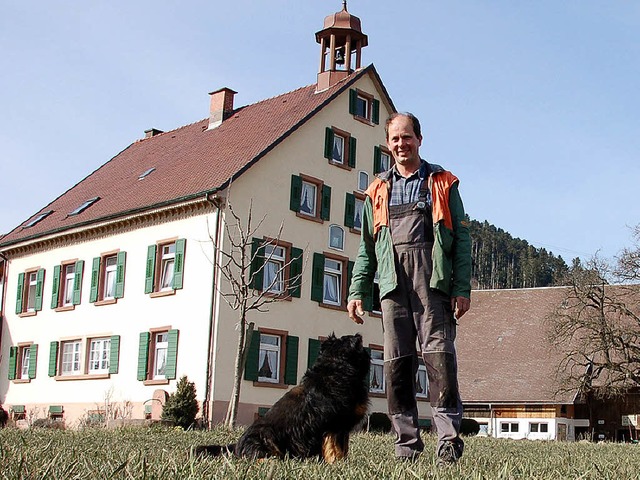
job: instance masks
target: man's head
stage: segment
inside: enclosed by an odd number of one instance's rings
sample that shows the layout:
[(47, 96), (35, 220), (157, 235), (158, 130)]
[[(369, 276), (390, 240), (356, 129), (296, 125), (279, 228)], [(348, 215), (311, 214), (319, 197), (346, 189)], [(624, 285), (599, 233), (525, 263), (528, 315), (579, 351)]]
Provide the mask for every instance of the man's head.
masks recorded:
[(394, 113), (386, 121), (385, 127), (387, 146), (391, 152), (398, 168), (411, 172), (416, 170), (420, 165), (419, 149), (422, 139), (420, 124), (417, 118), (413, 115), (409, 113)]

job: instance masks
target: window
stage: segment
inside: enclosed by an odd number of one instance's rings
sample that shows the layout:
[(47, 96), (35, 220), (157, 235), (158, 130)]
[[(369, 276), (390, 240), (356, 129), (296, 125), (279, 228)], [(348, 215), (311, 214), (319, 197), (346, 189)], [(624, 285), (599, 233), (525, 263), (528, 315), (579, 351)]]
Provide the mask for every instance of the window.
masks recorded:
[(106, 375), (118, 373), (120, 336), (114, 335), (107, 337), (93, 337), (51, 342), (49, 357), (49, 377), (56, 377), (56, 380), (77, 379), (79, 376), (89, 378), (93, 377), (102, 378)]
[(52, 213), (54, 212), (52, 211), (47, 211), (38, 215), (33, 219), (26, 224), (24, 228), (29, 228), (34, 226)]
[(100, 200), (100, 197), (96, 197), (89, 199), (84, 202), (74, 210), (68, 214), (68, 216), (72, 216), (77, 215), (81, 213), (88, 208), (94, 204), (99, 200)]
[(184, 259), (185, 259), (186, 243), (186, 239), (173, 239), (162, 241), (148, 247), (147, 256), (147, 262), (145, 282), (145, 293), (150, 293), (171, 294), (183, 287)]
[(331, 188), (320, 180), (303, 174), (304, 175), (291, 175), (290, 210), (295, 211), (298, 217), (317, 221), (321, 222), (330, 218), (331, 195)]
[(252, 331), (251, 340), (245, 370), (245, 380), (253, 381), (263, 385), (297, 385), (297, 371), (299, 338), (283, 331), (267, 329), (261, 329)]
[(35, 269), (18, 274), (18, 285), (16, 301), (16, 314), (34, 314), (42, 309), (42, 297), (45, 269)]
[(346, 193), (345, 202), (345, 212), (344, 225), (356, 232), (360, 232), (362, 227), (362, 219), (365, 196), (361, 193), (355, 192), (353, 193)]
[(73, 262), (65, 262), (61, 265), (56, 265), (53, 272), (51, 306), (52, 309), (73, 307), (80, 303), (84, 261), (80, 260)]
[(346, 307), (347, 290), (349, 286), (353, 263), (344, 257), (328, 253), (324, 254), (314, 253), (311, 292), (311, 299), (318, 302), (323, 306), (342, 309)]
[(252, 238), (252, 251), (250, 275), (250, 287), (274, 295), (285, 297), (300, 297), (303, 262), (303, 250), (281, 240)]
[(25, 343), (10, 348), (9, 352), (8, 379), (11, 380), (19, 380), (28, 381), (36, 376), (37, 351), (38, 346), (35, 344)]
[(531, 424), (530, 422), (530, 433), (548, 433), (548, 424), (546, 423), (536, 423), (532, 422)]
[(368, 188), (369, 182), (369, 176), (367, 172), (361, 171), (360, 171), (358, 175), (358, 190), (362, 191), (363, 192)]
[(344, 230), (340, 226), (336, 225), (331, 225), (329, 229), (329, 247), (338, 250), (342, 251), (344, 248)]
[(418, 370), (416, 376), (416, 396), (419, 398), (428, 398), (428, 380), (426, 367), (423, 361), (419, 359), (419, 363)]
[(517, 433), (519, 430), (519, 424), (516, 422), (503, 422), (499, 425), (501, 425), (501, 432), (504, 433)]
[(356, 157), (357, 143), (356, 139), (347, 132), (334, 127), (327, 127), (325, 130), (325, 150), (324, 155), (332, 164), (346, 168), (354, 168), (356, 164)]
[(370, 392), (375, 393), (385, 393), (384, 359), (382, 350), (372, 348), (371, 351), (370, 385)]
[(349, 112), (357, 119), (363, 120), (368, 123), (379, 124), (380, 105), (380, 101), (376, 99), (371, 95), (362, 91), (355, 89), (351, 89), (349, 93)]
[(137, 379), (151, 384), (167, 383), (176, 378), (179, 330), (166, 327), (140, 333)]
[(391, 155), (389, 151), (386, 147), (376, 146), (374, 148), (374, 162), (373, 169), (374, 175), (389, 170), (393, 164)]
[(149, 175), (157, 169), (155, 167), (151, 167), (144, 172), (139, 175), (138, 180), (142, 180), (146, 178)]
[(115, 303), (118, 298), (122, 298), (124, 294), (125, 266), (126, 262), (126, 252), (122, 251), (103, 253), (102, 256), (93, 259), (92, 268), (90, 298), (90, 302), (98, 304), (102, 304)]

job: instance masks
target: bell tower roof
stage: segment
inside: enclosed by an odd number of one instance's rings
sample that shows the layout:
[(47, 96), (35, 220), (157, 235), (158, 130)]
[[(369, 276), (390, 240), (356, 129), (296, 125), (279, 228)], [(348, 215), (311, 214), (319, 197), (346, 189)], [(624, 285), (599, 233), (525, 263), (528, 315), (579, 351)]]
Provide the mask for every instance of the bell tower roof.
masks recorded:
[(344, 34), (347, 32), (340, 32), (340, 30), (351, 30), (351, 34), (353, 39), (357, 38), (362, 40), (361, 48), (368, 45), (368, 36), (362, 33), (361, 20), (356, 16), (350, 14), (347, 10), (347, 1), (343, 0), (343, 9), (339, 12), (326, 16), (324, 20), (324, 29), (316, 33), (316, 39), (317, 43), (321, 43), (321, 38), (332, 32), (332, 31), (337, 34)]

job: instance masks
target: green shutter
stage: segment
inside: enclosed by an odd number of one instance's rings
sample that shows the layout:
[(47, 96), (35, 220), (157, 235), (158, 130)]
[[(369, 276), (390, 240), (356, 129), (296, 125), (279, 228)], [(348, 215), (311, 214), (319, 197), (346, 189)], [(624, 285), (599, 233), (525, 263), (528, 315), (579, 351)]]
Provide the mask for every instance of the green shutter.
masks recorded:
[(325, 135), (324, 156), (329, 160), (333, 160), (334, 133), (332, 127), (326, 127), (325, 131)]
[(348, 294), (350, 287), (351, 284), (354, 265), (354, 261), (348, 261), (347, 264), (347, 285), (346, 290), (344, 297), (343, 302), (346, 306), (346, 301), (348, 298)]
[(349, 113), (353, 115), (357, 114), (356, 113), (357, 105), (357, 91), (354, 89), (350, 89), (349, 94)]
[(19, 348), (12, 346), (9, 350), (8, 380), (13, 380), (16, 378), (17, 364), (18, 363), (17, 359)]
[(148, 366), (149, 347), (150, 337), (150, 332), (141, 332), (139, 336), (139, 348), (138, 361), (137, 376), (137, 380), (142, 381), (147, 380)]
[(297, 385), (298, 361), (299, 339), (297, 336), (291, 336), (289, 334), (286, 338), (285, 366), (284, 383), (288, 385)]
[(18, 276), (17, 294), (16, 299), (16, 304), (15, 313), (18, 314), (22, 313), (23, 309), (23, 293), (25, 277), (25, 273), (20, 273)]
[(325, 263), (324, 255), (320, 253), (314, 253), (313, 260), (312, 275), (311, 296), (311, 300), (316, 301), (321, 303), (323, 300), (323, 292), (324, 270), (324, 261)]
[(355, 196), (351, 193), (346, 193), (345, 204), (344, 225), (347, 227), (352, 228), (354, 227), (355, 209)]
[(330, 220), (331, 192), (331, 188), (327, 185), (322, 185), (322, 196), (321, 215), (322, 220)]
[(165, 375), (166, 379), (172, 380), (176, 378), (177, 363), (178, 345), (179, 330), (174, 329), (168, 331), (168, 339), (167, 362), (166, 366)]
[(380, 107), (380, 101), (376, 99), (373, 99), (372, 104), (372, 121), (375, 125), (379, 124)]
[(263, 267), (265, 259), (265, 248), (263, 244), (263, 240), (255, 237), (252, 240), (250, 264), (250, 276), (249, 287), (258, 290), (262, 290), (263, 286), (263, 275), (264, 269)]
[(83, 276), (84, 264), (84, 260), (78, 260), (75, 265), (74, 281), (73, 288), (73, 294), (72, 301), (75, 306), (81, 303), (81, 293)]
[(48, 377), (52, 377), (56, 376), (57, 370), (57, 357), (59, 345), (58, 341), (51, 341), (50, 344), (49, 367), (48, 365)]
[(119, 362), (120, 335), (118, 335), (111, 336), (110, 347), (109, 374), (118, 374)]
[(311, 368), (315, 362), (320, 353), (321, 341), (317, 339), (310, 338), (308, 344), (308, 359), (307, 368)]
[(124, 294), (125, 271), (126, 261), (126, 251), (120, 251), (117, 255), (116, 278), (115, 287), (114, 298), (122, 298)]
[(51, 308), (54, 309), (58, 307), (59, 303), (59, 290), (61, 271), (61, 266), (59, 265), (54, 266), (52, 282)]
[(38, 311), (42, 310), (43, 298), (43, 289), (45, 269), (39, 269), (37, 272), (37, 278), (35, 298), (35, 302), (34, 309)]
[(374, 175), (380, 173), (382, 169), (381, 162), (381, 150), (379, 146), (374, 146), (374, 162), (373, 171)]
[(249, 347), (247, 354), (245, 368), (244, 379), (250, 381), (258, 381), (258, 376), (259, 350), (260, 346), (260, 332), (257, 330), (253, 330)]
[(349, 137), (349, 149), (348, 166), (352, 168), (355, 168), (356, 164), (356, 150), (357, 142), (355, 137)]
[(145, 281), (145, 294), (152, 293), (154, 290), (154, 284), (155, 268), (157, 245), (149, 245), (148, 248), (146, 264)]
[(291, 178), (290, 203), (290, 210), (296, 212), (300, 212), (300, 203), (302, 191), (302, 180), (300, 176), (294, 175), (292, 173)]
[(98, 300), (98, 292), (99, 280), (101, 257), (94, 257), (92, 263), (92, 268), (90, 290), (90, 296), (89, 300), (92, 304)]
[(29, 347), (30, 351), (29, 363), (28, 374), (28, 379), (32, 379), (36, 378), (37, 356), (38, 346), (37, 344), (33, 344)]
[(186, 239), (177, 239), (175, 246), (175, 261), (174, 266), (173, 289), (175, 290), (183, 288), (183, 278), (185, 253)]
[(301, 296), (302, 275), (303, 263), (303, 250), (296, 247), (291, 247), (291, 260), (289, 268), (290, 272), (289, 279), (289, 295), (292, 297), (300, 298)]

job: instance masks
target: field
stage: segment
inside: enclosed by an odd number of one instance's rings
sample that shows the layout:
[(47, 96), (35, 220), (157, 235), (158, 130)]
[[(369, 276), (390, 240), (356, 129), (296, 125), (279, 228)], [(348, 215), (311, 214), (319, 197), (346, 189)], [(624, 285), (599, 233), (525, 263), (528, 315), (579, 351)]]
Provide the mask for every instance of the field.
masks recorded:
[(240, 432), (229, 433), (219, 429), (205, 432), (184, 432), (179, 430), (137, 428), (112, 430), (94, 429), (67, 431), (37, 428), (22, 430), (0, 429), (0, 479), (156, 479), (160, 480), (199, 479), (375, 479), (562, 479), (611, 479), (622, 480), (640, 478), (640, 445), (516, 441), (474, 437), (466, 439), (466, 454), (457, 466), (439, 470), (435, 465), (432, 453), (435, 443), (435, 437), (425, 436), (426, 451), (416, 463), (397, 462), (393, 455), (393, 438), (389, 435), (361, 433), (353, 435), (348, 459), (329, 466), (316, 460), (255, 461), (221, 458), (194, 459), (189, 454), (190, 447), (203, 443), (230, 443)]

